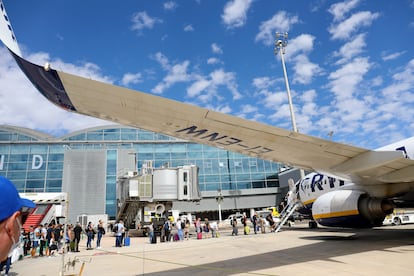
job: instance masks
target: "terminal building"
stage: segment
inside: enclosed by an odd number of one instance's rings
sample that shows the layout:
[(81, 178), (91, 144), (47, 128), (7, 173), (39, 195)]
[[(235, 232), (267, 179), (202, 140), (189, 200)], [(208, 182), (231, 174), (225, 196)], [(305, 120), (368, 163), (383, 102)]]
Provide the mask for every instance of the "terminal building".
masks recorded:
[(81, 130), (60, 137), (56, 137), (38, 131), (20, 127), (5, 125), (0, 125), (0, 174), (10, 179), (16, 186), (19, 192), (28, 194), (55, 193), (67, 192), (69, 205), (69, 223), (75, 223), (76, 217), (83, 214), (107, 214), (110, 219), (116, 219), (118, 202), (117, 195), (117, 186), (127, 174), (140, 174), (149, 162), (155, 168), (173, 168), (190, 165), (198, 167), (198, 184), (202, 199), (198, 202), (190, 201), (173, 201), (172, 209), (185, 213), (199, 213), (217, 219), (218, 198), (222, 198), (219, 204), (224, 216), (238, 211), (257, 209), (277, 205), (286, 193), (286, 189), (279, 186), (279, 173), (282, 168), (281, 164), (246, 156), (210, 146), (198, 144), (143, 130), (119, 125), (112, 125)]

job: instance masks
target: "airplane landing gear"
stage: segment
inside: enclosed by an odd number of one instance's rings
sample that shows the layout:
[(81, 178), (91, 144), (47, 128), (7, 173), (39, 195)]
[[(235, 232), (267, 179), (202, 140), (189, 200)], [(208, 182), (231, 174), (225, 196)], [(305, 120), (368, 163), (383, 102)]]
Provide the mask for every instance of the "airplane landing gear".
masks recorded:
[(317, 221), (312, 220), (310, 221), (309, 222), (309, 227), (310, 229), (314, 229), (318, 228), (318, 226), (316, 222)]

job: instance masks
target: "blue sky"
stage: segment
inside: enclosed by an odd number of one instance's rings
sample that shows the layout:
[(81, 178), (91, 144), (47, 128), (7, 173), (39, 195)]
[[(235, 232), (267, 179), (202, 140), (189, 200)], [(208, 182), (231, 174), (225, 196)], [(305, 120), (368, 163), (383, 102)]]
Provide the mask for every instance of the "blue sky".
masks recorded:
[[(79, 1), (45, 0), (41, 1), (17, 0), (3, 0), (25, 58), (38, 64), (50, 62), (53, 68), (208, 108), (287, 129), (292, 129), (280, 56), (274, 54), (275, 32), (288, 32), (289, 36), (285, 59), (299, 132), (327, 139), (369, 148), (376, 148), (414, 135), (414, 0), (389, 1), (385, 0), (313, 1), (237, 0), (224, 1), (206, 0), (148, 1), (126, 0), (119, 2), (97, 0)], [(109, 123), (92, 118), (69, 113), (50, 104), (38, 93), (20, 71), (4, 47), (0, 45), (0, 123), (37, 129), (57, 136), (84, 128)]]

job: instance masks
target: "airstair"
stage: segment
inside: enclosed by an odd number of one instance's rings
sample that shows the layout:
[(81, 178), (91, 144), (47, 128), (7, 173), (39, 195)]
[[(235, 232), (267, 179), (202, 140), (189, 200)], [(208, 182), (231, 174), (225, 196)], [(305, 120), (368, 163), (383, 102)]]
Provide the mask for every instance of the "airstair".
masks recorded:
[(287, 204), (283, 210), (280, 215), (280, 220), (276, 228), (275, 233), (279, 231), (280, 231), (281, 228), (288, 220), (297, 209), (299, 207), (303, 204), (301, 202), (299, 199), (299, 195), (294, 182), (292, 178), (288, 180), (289, 186), (289, 190), (285, 197), (287, 201)]
[(283, 210), (280, 215), (280, 220), (276, 228), (275, 233), (279, 231), (280, 231), (281, 227), (286, 223), (289, 218), (296, 210), (299, 205), (300, 207), (300, 202), (296, 200), (297, 201), (291, 201)]

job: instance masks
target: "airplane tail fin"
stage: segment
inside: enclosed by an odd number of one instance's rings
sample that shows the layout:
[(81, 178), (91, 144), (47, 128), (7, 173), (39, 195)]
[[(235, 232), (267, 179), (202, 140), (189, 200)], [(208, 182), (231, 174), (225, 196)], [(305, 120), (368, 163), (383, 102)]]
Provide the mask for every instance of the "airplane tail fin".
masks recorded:
[(0, 40), (4, 43), (6, 47), (20, 57), (22, 57), (22, 55), (15, 36), (13, 30), (11, 26), (11, 23), (7, 14), (2, 0), (0, 0), (0, 13), (1, 11), (0, 18)]

